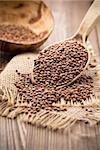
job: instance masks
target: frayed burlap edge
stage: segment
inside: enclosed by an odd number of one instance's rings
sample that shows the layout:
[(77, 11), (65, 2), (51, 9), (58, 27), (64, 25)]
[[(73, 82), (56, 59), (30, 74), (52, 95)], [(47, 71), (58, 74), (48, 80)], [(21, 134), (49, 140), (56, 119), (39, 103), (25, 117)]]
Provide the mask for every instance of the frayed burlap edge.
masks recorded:
[[(67, 129), (73, 125), (74, 125), (76, 121), (81, 120), (88, 122), (92, 125), (95, 124), (100, 121), (100, 99), (99, 99), (96, 97), (91, 97), (88, 101), (84, 102), (84, 108), (81, 107), (83, 106), (79, 103), (75, 104), (66, 105), (67, 109), (67, 111), (63, 112), (50, 111), (42, 110), (39, 112), (35, 114), (31, 114), (31, 117), (30, 114), (31, 113), (25, 114), (25, 111), (27, 111), (27, 107), (25, 106), (16, 106), (14, 105), (14, 101), (11, 100), (15, 100), (11, 97), (12, 94), (7, 91), (8, 92), (7, 95), (2, 95), (2, 99), (0, 99), (0, 115), (2, 116), (6, 116), (6, 117), (14, 119), (15, 118), (18, 116), (22, 121), (31, 123), (31, 124), (39, 126), (51, 128), (55, 130), (58, 129)], [(65, 107), (65, 105), (61, 104), (59, 105), (61, 105)], [(88, 110), (88, 111), (85, 110), (89, 109)]]
[[(100, 75), (100, 70), (99, 61), (98, 63), (96, 62), (97, 63), (96, 67), (90, 68), (85, 72), (85, 74), (90, 75), (91, 75), (94, 81), (94, 89), (93, 94), (87, 101), (83, 101), (83, 105), (82, 105), (78, 102), (76, 103), (70, 102), (66, 104), (64, 103), (66, 102), (62, 101), (60, 103), (52, 104), (60, 107), (66, 107), (67, 109), (67, 111), (60, 112), (43, 110), (35, 114), (31, 114), (30, 111), (28, 114), (24, 113), (28, 110), (27, 109), (31, 107), (30, 105), (20, 104), (18, 105), (14, 104), (14, 101), (17, 96), (18, 99), (18, 94), (13, 84), (12, 83), (9, 88), (9, 86), (4, 86), (2, 83), (0, 89), (0, 115), (3, 116), (10, 118), (14, 118), (19, 117), (22, 121), (31, 123), (31, 124), (39, 126), (51, 128), (55, 130), (58, 129), (63, 129), (67, 130), (70, 127), (75, 124), (76, 121), (81, 120), (88, 122), (92, 125), (95, 124), (100, 121), (100, 79), (99, 81)], [(93, 52), (91, 50), (93, 58), (92, 56), (91, 62), (94, 66), (94, 60), (95, 56), (93, 56)]]

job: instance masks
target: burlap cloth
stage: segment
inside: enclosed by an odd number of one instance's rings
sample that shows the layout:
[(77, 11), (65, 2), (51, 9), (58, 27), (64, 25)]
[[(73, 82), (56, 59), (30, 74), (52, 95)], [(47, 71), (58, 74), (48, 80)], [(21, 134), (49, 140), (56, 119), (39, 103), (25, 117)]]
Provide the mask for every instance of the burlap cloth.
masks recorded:
[[(88, 70), (84, 73), (89, 75), (93, 78), (94, 84), (94, 88), (93, 92), (94, 96), (91, 95), (91, 98), (84, 102), (84, 108), (82, 108), (81, 104), (78, 102), (73, 104), (72, 102), (65, 105), (66, 108), (67, 106), (67, 111), (62, 112), (50, 111), (43, 110), (43, 109), (39, 112), (35, 114), (32, 114), (31, 117), (27, 114), (24, 112), (31, 106), (26, 103), (26, 105), (21, 105), (23, 104), (18, 105), (14, 105), (14, 101), (17, 96), (17, 90), (14, 84), (18, 79), (18, 76), (16, 72), (17, 69), (20, 73), (25, 74), (32, 73), (32, 72), (34, 65), (34, 59), (36, 58), (37, 54), (31, 53), (27, 53), (18, 55), (13, 58), (7, 65), (5, 69), (1, 72), (0, 77), (0, 114), (1, 116), (5, 116), (9, 118), (13, 118), (17, 117), (21, 119), (23, 121), (29, 122), (33, 124), (45, 127), (56, 129), (65, 129), (65, 130), (72, 125), (78, 120), (88, 121), (90, 124), (94, 124), (100, 121), (100, 68), (98, 59), (95, 63), (94, 59), (96, 59), (96, 58), (90, 45), (88, 45), (88, 48), (91, 52), (91, 64), (96, 65), (96, 67), (92, 68), (88, 67)], [(86, 111), (87, 107), (90, 111)], [(62, 102), (61, 105), (63, 106)]]

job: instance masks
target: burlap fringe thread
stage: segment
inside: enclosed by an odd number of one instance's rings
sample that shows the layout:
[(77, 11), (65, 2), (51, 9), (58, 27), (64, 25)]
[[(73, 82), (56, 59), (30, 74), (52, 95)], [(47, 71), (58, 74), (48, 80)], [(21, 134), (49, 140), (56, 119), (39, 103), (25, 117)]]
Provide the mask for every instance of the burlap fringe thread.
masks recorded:
[[(51, 128), (55, 130), (58, 129), (65, 129), (65, 130), (71, 126), (78, 120), (82, 120), (87, 121), (91, 124), (94, 124), (100, 121), (100, 100), (96, 97), (91, 97), (88, 101), (84, 102), (83, 100), (84, 106), (84, 108), (83, 109), (80, 103), (72, 104), (71, 103), (68, 107), (68, 104), (66, 104), (67, 110), (66, 112), (60, 112), (52, 111), (50, 112), (45, 110), (41, 110), (41, 111), (35, 114), (32, 114), (30, 118), (30, 114), (26, 114), (22, 112), (28, 111), (26, 106), (15, 106), (14, 103), (14, 99), (13, 99), (11, 91), (10, 91), (7, 89), (5, 89), (5, 93), (1, 92), (0, 93), (0, 115), (3, 116), (7, 116), (8, 118), (12, 118), (12, 119), (17, 117), (18, 116), (23, 121), (28, 122), (34, 125)], [(88, 112), (85, 110), (88, 109)], [(63, 105), (62, 106), (63, 108)]]
[[(90, 97), (91, 98), (86, 101), (83, 101), (83, 105), (82, 105), (78, 102), (75, 103), (71, 102), (70, 102), (66, 104), (63, 102), (55, 104), (52, 105), (54, 105), (62, 107), (67, 107), (67, 111), (61, 112), (43, 110), (35, 114), (31, 114), (30, 116), (30, 111), (28, 114), (24, 113), (28, 110), (27, 109), (31, 107), (31, 105), (15, 105), (14, 102), (16, 95), (19, 99), (18, 94), (15, 88), (10, 89), (6, 87), (0, 87), (0, 115), (3, 116), (10, 118), (13, 118), (11, 119), (18, 117), (23, 121), (28, 122), (34, 125), (51, 128), (54, 130), (58, 129), (62, 129), (67, 130), (70, 126), (74, 125), (76, 121), (81, 120), (88, 122), (92, 125), (100, 121), (100, 79), (99, 81), (100, 75), (100, 66), (98, 62), (98, 65), (94, 68), (89, 69), (85, 74), (90, 75), (91, 75), (94, 81), (94, 88), (95, 86), (93, 93), (94, 95)], [(94, 63), (92, 58), (91, 62)]]

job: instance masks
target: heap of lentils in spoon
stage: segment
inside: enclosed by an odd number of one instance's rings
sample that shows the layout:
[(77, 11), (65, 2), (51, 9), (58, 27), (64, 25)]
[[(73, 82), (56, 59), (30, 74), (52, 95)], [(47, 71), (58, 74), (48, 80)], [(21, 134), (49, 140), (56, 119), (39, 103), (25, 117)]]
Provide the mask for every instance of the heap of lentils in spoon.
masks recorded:
[(63, 85), (65, 86), (69, 84), (75, 78), (81, 73), (86, 65), (88, 58), (88, 53), (85, 48), (81, 44), (76, 42), (77, 41), (69, 41), (71, 42), (66, 42), (59, 44), (54, 45), (46, 49), (41, 52), (40, 53), (37, 59), (35, 60), (34, 64), (34, 68), (33, 72), (34, 76), (34, 80), (39, 84), (44, 84), (51, 87), (57, 87)]
[(18, 82), (17, 81), (15, 85), (16, 86), (18, 90), (19, 98), (14, 102), (17, 104), (26, 103), (30, 105), (29, 111), (33, 113), (35, 113), (43, 109), (59, 111), (64, 111), (68, 109), (65, 107), (60, 107), (52, 105), (55, 103), (61, 102), (61, 99), (63, 99), (67, 105), (68, 102), (72, 102), (75, 103), (80, 102), (81, 105), (83, 105), (83, 101), (85, 101), (90, 98), (90, 96), (92, 93), (93, 85), (93, 81), (91, 77), (90, 76), (82, 75), (70, 85), (65, 84), (71, 80), (82, 71), (86, 64), (87, 63), (88, 55), (84, 47), (76, 42), (72, 43), (67, 42), (62, 44), (57, 44), (48, 48), (41, 52), (40, 52), (38, 57), (35, 61), (34, 64), (34, 68), (33, 75), (35, 80), (34, 84), (32, 83), (31, 74), (24, 75), (19, 73), (16, 71), (20, 77)]

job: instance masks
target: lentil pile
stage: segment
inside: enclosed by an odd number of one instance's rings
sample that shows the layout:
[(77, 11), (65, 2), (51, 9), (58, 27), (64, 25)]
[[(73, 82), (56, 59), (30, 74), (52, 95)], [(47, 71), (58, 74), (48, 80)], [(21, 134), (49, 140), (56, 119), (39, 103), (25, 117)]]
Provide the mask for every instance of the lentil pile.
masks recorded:
[(18, 100), (17, 97), (15, 103), (21, 104), (22, 103), (27, 104), (31, 106), (26, 113), (30, 112), (35, 113), (41, 110), (41, 109), (45, 109), (51, 111), (51, 110), (60, 111), (65, 111), (68, 109), (65, 107), (61, 107), (57, 105), (55, 107), (54, 103), (59, 103), (63, 100), (64, 100), (66, 104), (70, 102), (71, 102), (75, 103), (80, 102), (81, 105), (83, 105), (83, 101), (85, 101), (90, 98), (90, 96), (92, 93), (93, 85), (93, 81), (91, 77), (89, 76), (83, 75), (72, 83), (72, 84), (67, 85), (67, 83), (77, 76), (83, 69), (85, 66), (87, 62), (88, 56), (88, 54), (85, 49), (82, 45), (74, 41), (75, 42), (70, 41), (72, 42), (66, 42), (62, 44), (57, 44), (48, 48), (43, 51), (39, 53), (38, 58), (34, 61), (34, 65), (33, 76), (35, 81), (34, 85), (32, 80), (31, 79), (31, 74), (26, 74), (28, 75), (18, 73), (17, 69), (16, 71), (19, 76), (20, 76), (19, 81), (16, 82), (15, 87), (16, 85), (18, 92), (19, 96)]
[(2, 24), (4, 25), (0, 25), (0, 38), (1, 40), (5, 40), (18, 43), (23, 43), (28, 42), (30, 43), (33, 42), (31, 43), (35, 42), (33, 43), (40, 41), (47, 33), (46, 31), (41, 33), (38, 35), (37, 35), (30, 30), (30, 29), (23, 26), (13, 25), (6, 25)]
[(18, 73), (19, 77), (20, 75), (19, 81), (17, 81), (15, 85), (17, 88), (19, 96), (19, 99), (15, 100), (15, 105), (16, 103), (20, 104), (22, 103), (26, 104), (26, 103), (31, 105), (31, 108), (28, 108), (27, 112), (25, 113), (28, 113), (28, 111), (31, 111), (31, 113), (35, 113), (41, 110), (41, 109), (45, 109), (51, 111), (51, 110), (60, 111), (64, 111), (68, 109), (65, 107), (61, 107), (55, 106), (51, 105), (54, 103), (60, 102), (62, 97), (65, 100), (66, 104), (69, 102), (73, 101), (73, 103), (78, 102), (80, 102), (81, 105), (83, 105), (83, 101), (84, 101), (90, 97), (90, 94), (92, 94), (93, 85), (93, 81), (91, 77), (87, 76), (82, 76), (78, 79), (73, 84), (68, 86), (69, 87), (50, 87), (39, 84), (35, 84), (33, 85), (31, 81), (31, 74), (28, 74), (26, 75)]
[(63, 85), (65, 86), (69, 84), (76, 76), (80, 74), (81, 70), (82, 72), (87, 62), (88, 58), (88, 54), (85, 48), (80, 44), (75, 41), (71, 41), (73, 42), (67, 42), (59, 44), (57, 44), (48, 48), (41, 52), (40, 53), (38, 57), (34, 62), (34, 68), (33, 72), (34, 76), (34, 81), (35, 79), (36, 83), (44, 85), (51, 87), (57, 87)]

